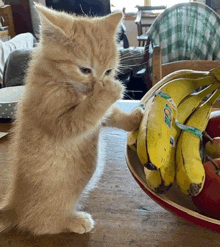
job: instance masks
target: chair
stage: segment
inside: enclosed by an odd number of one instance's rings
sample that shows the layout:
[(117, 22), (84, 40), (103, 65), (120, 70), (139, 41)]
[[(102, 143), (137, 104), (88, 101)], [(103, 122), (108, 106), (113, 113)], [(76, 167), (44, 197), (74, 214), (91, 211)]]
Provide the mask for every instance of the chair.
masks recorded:
[[(154, 48), (158, 46), (161, 51), (161, 64), (165, 64), (185, 60), (220, 60), (220, 17), (210, 8), (206, 5), (198, 2), (191, 2), (189, 3), (183, 3), (177, 4), (167, 9), (155, 19), (155, 20), (147, 33), (147, 44), (145, 47), (145, 60), (146, 66), (145, 79), (150, 78), (151, 81), (146, 81), (148, 88), (152, 86), (152, 79), (154, 84), (159, 80), (160, 76), (152, 73), (152, 65), (155, 69), (155, 65), (152, 62)], [(187, 61), (179, 64), (190, 66), (195, 63)], [(176, 70), (180, 67), (173, 67)], [(212, 62), (208, 62), (209, 64), (213, 64)]]
[(1, 7), (0, 8), (0, 12), (1, 22), (2, 26), (7, 27), (8, 27), (8, 36), (9, 34), (10, 38), (12, 38), (16, 35), (15, 32), (14, 27), (14, 23), (12, 14), (12, 10), (10, 5), (5, 5)]
[(169, 74), (175, 71), (183, 69), (188, 69), (200, 71), (208, 71), (214, 68), (219, 67), (220, 67), (220, 60), (184, 60), (178, 61), (162, 64), (162, 57), (161, 50), (159, 47), (155, 47), (153, 53), (152, 63), (153, 63), (152, 69), (152, 73), (153, 81), (152, 85), (154, 85), (164, 77)]
[[(201, 71), (208, 71), (214, 68), (219, 67), (220, 67), (220, 60), (185, 60), (172, 62), (170, 63), (162, 64), (162, 57), (161, 50), (159, 47), (155, 47), (153, 53), (153, 68), (152, 72), (153, 76), (153, 84), (151, 85), (154, 85), (164, 77), (169, 74), (175, 71), (183, 69), (187, 69)], [(219, 110), (220, 108), (220, 100), (219, 100), (214, 104), (213, 108), (214, 110), (214, 108)]]
[(151, 23), (142, 23), (144, 17), (146, 17), (150, 19), (155, 19), (157, 15), (152, 13), (153, 10), (163, 10), (167, 7), (165, 6), (137, 6), (138, 10), (137, 15), (135, 21), (136, 26), (137, 24), (137, 30), (138, 34), (137, 39), (140, 47), (141, 46), (145, 46), (146, 40), (147, 42), (147, 37), (144, 31), (143, 30), (150, 27), (151, 25)]
[(33, 0), (4, 0), (5, 4), (7, 4), (11, 6), (14, 23), (15, 34), (17, 35), (21, 33), (29, 32), (32, 33), (37, 39), (39, 36), (39, 30), (40, 20), (36, 10), (35, 9), (34, 5)]

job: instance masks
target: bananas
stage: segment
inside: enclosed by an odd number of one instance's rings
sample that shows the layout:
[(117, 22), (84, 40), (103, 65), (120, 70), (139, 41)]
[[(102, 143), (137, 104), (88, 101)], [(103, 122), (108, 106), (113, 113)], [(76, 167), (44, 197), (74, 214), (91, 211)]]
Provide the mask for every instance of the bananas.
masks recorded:
[[(130, 148), (134, 151), (137, 151), (140, 160), (143, 165), (148, 163), (148, 158), (146, 146), (146, 133), (149, 110), (150, 110), (152, 103), (153, 99), (152, 95), (155, 88), (156, 90), (164, 84), (170, 81), (175, 79), (184, 77), (186, 78), (190, 77), (196, 79), (201, 77), (201, 76), (205, 77), (208, 76), (208, 72), (189, 70), (180, 70), (172, 73), (166, 76), (152, 88), (149, 91), (143, 98), (141, 104), (146, 110), (145, 109), (144, 115), (139, 128), (138, 130), (131, 132), (128, 133), (127, 139), (127, 143)], [(151, 95), (148, 97), (146, 96)]]
[[(175, 123), (178, 113), (178, 106), (180, 103), (186, 96), (202, 86), (217, 82), (216, 81), (215, 78), (210, 76), (211, 77), (207, 77), (199, 79), (176, 79), (169, 82), (159, 89), (155, 94), (153, 104), (149, 113), (148, 118), (146, 140), (147, 144), (148, 162), (144, 166), (150, 170), (158, 170), (161, 179), (161, 183), (156, 187), (152, 186), (150, 182), (148, 183), (150, 187), (154, 190), (159, 193), (166, 193), (170, 188), (174, 182), (175, 176), (175, 146), (179, 132), (177, 127)], [(146, 177), (148, 177), (151, 172), (149, 171)], [(185, 119), (190, 115), (184, 115)], [(152, 172), (156, 175), (157, 172)]]
[(194, 91), (202, 86), (205, 86), (216, 82), (215, 77), (211, 76), (205, 78), (197, 79), (183, 79), (181, 78), (170, 81), (158, 90), (157, 90), (155, 94), (153, 103), (151, 107), (151, 110), (148, 116), (147, 129), (147, 147), (150, 164), (151, 162), (158, 170), (166, 164), (172, 162), (173, 158), (170, 154), (173, 148), (173, 144), (176, 140), (176, 130), (173, 129), (173, 124), (177, 116), (177, 107), (181, 101), (188, 95)]
[(136, 131), (130, 132), (128, 133), (127, 138), (127, 143), (130, 148), (134, 151), (137, 151), (137, 140), (139, 132), (139, 130), (134, 130)]
[(153, 97), (151, 97), (145, 105), (145, 109), (143, 117), (140, 124), (139, 131), (137, 138), (137, 153), (140, 161), (143, 165), (147, 163), (148, 163), (148, 158), (147, 149), (146, 136), (147, 128), (146, 130), (147, 125), (148, 117), (152, 104), (153, 100)]
[[(145, 110), (144, 115), (138, 130), (128, 134), (128, 145), (136, 152), (142, 165), (144, 166), (144, 172), (146, 177), (146, 181), (149, 187), (156, 192), (161, 193), (166, 193), (174, 182), (176, 171), (175, 163), (176, 143), (181, 131), (178, 126), (180, 126), (187, 120), (190, 115), (194, 114), (201, 103), (204, 97), (211, 93), (215, 90), (220, 87), (217, 77), (219, 69), (207, 73), (188, 70), (177, 71), (165, 77), (159, 82), (145, 95), (141, 101), (141, 103), (145, 105)], [(206, 88), (196, 93), (193, 92), (203, 86)], [(129, 145), (129, 142), (132, 138), (133, 144)], [(178, 174), (181, 181), (182, 174)], [(135, 144), (135, 148), (131, 147)]]
[(200, 152), (200, 148), (202, 136), (202, 133), (205, 129), (207, 125), (209, 118), (211, 112), (212, 106), (218, 98), (220, 94), (220, 89), (217, 89), (206, 102), (203, 103), (190, 117), (187, 121), (185, 125), (181, 127), (184, 131), (181, 132), (177, 145), (176, 156), (176, 180), (178, 185), (183, 193), (193, 196), (197, 196), (203, 187), (205, 178), (205, 171), (203, 166), (202, 159)]
[[(205, 77), (209, 75), (209, 73), (204, 71), (184, 70), (179, 70), (171, 73), (166, 76), (159, 82), (150, 89), (146, 95), (142, 98), (141, 103), (144, 109), (147, 108), (151, 106), (150, 101), (147, 105), (147, 103), (152, 96), (153, 93), (162, 86), (166, 83), (172, 80), (179, 78), (187, 78), (196, 79), (201, 77)], [(137, 151), (137, 141), (139, 130), (135, 130), (137, 131), (130, 132), (128, 133), (127, 138), (127, 143), (130, 148), (134, 151)], [(143, 118), (146, 120), (142, 120), (142, 124), (143, 128), (147, 120), (146, 111)], [(139, 151), (140, 154), (145, 151), (144, 150), (146, 148), (145, 144), (143, 148), (140, 148), (143, 145), (139, 145), (139, 149), (144, 149)], [(146, 134), (142, 137), (145, 138)], [(145, 143), (146, 143), (146, 141), (142, 142)], [(145, 154), (145, 158), (146, 160), (146, 156)], [(148, 161), (144, 162), (147, 163), (147, 162)], [(142, 134), (143, 136), (143, 131)], [(138, 138), (141, 139), (143, 138)]]
[(201, 91), (189, 95), (183, 99), (180, 103), (178, 107), (178, 119), (179, 123), (184, 123), (186, 119), (186, 117), (190, 116), (197, 107), (201, 104), (202, 100), (204, 100), (205, 97), (213, 92), (218, 88), (220, 87), (220, 86), (217, 82), (216, 84), (210, 85), (202, 90), (199, 90)]
[[(166, 193), (172, 185), (174, 181), (175, 177), (175, 142), (176, 142), (181, 130), (180, 130), (176, 124), (177, 123), (173, 121), (173, 123), (171, 131), (171, 135), (173, 139), (172, 147), (169, 154), (170, 161), (165, 164), (159, 169), (155, 171), (153, 171), (145, 169), (145, 173), (148, 185), (153, 190), (158, 193)], [(190, 115), (201, 103), (204, 97), (209, 94), (213, 92), (214, 90), (220, 86), (220, 85), (216, 84), (213, 84), (201, 91), (192, 95), (187, 96), (184, 100), (181, 101), (177, 108), (178, 116), (177, 115), (178, 120), (178, 124), (183, 124)]]

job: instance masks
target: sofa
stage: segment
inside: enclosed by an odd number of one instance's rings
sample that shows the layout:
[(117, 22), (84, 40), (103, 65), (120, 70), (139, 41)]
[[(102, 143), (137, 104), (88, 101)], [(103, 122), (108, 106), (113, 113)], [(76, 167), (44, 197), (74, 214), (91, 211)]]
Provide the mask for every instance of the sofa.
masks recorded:
[[(138, 73), (144, 68), (144, 47), (129, 47), (129, 42), (126, 35), (126, 29), (125, 24), (121, 23), (119, 31), (117, 38), (119, 43), (119, 53), (120, 53), (123, 70), (119, 75), (119, 79), (123, 81), (126, 85), (128, 90), (126, 98), (131, 98), (140, 99), (146, 90), (145, 82), (142, 74)], [(34, 37), (38, 40), (39, 36), (40, 22), (39, 16), (35, 8), (32, 0), (4, 0), (5, 4), (10, 4), (14, 21), (14, 27), (16, 34), (27, 33), (32, 33)], [(111, 13), (110, 0), (99, 0), (95, 1), (91, 4), (88, 0), (78, 0), (74, 1), (66, 0), (45, 0), (46, 5), (55, 9), (59, 10), (63, 9), (80, 15), (86, 14), (90, 15), (102, 16)], [(10, 83), (5, 83), (5, 85), (10, 85)]]
[[(1, 54), (0, 59), (1, 59), (0, 64), (0, 122), (5, 121), (10, 121), (13, 117), (14, 112), (14, 108), (23, 90), (24, 80), (28, 63), (30, 60), (31, 54), (37, 43), (35, 37), (30, 33), (26, 33), (24, 34), (20, 34), (16, 36), (12, 39), (6, 42), (0, 41), (0, 50)], [(126, 84), (127, 90), (124, 99), (140, 99), (144, 95), (146, 91), (146, 87), (143, 81), (141, 76), (138, 76), (138, 72), (143, 68), (143, 50), (138, 47), (131, 47), (127, 49), (120, 47), (118, 49), (123, 65), (125, 68), (122, 73), (118, 75), (118, 78)], [(128, 57), (129, 56), (130, 58), (123, 61), (123, 57)]]

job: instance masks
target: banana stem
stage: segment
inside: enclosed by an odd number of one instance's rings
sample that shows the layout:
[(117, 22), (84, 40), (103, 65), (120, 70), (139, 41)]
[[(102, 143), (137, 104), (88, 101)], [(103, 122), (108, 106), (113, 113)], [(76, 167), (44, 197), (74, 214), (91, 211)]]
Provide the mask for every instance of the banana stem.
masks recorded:
[(209, 85), (200, 91), (194, 94), (197, 95), (201, 98), (203, 99), (204, 98), (209, 94), (214, 92), (214, 91), (220, 87), (220, 84), (218, 83), (214, 83), (210, 85)]
[(207, 156), (207, 159), (215, 166), (216, 172), (215, 172), (219, 177), (220, 175), (220, 167), (218, 165), (214, 160), (215, 159), (213, 159), (209, 156)]
[(216, 89), (215, 91), (211, 96), (205, 103), (208, 102), (212, 105), (218, 100), (220, 93), (220, 89)]
[(209, 136), (207, 132), (205, 131), (202, 132), (203, 137), (205, 137), (211, 141), (212, 144), (213, 142), (213, 138)]

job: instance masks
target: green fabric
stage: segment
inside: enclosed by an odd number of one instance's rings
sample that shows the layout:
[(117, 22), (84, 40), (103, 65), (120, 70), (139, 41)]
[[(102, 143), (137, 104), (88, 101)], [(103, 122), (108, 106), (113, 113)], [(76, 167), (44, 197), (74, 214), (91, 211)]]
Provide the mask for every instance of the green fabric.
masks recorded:
[(152, 57), (153, 47), (160, 46), (162, 53), (162, 63), (166, 63), (181, 60), (220, 60), (220, 17), (210, 8), (206, 5), (198, 2), (192, 2), (190, 3), (183, 3), (177, 4), (167, 9), (155, 19), (147, 34), (150, 40), (150, 46), (145, 48), (149, 51), (148, 72), (150, 75), (152, 71)]

